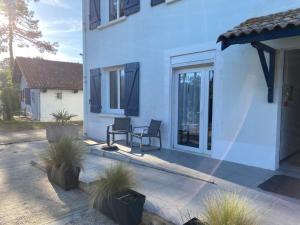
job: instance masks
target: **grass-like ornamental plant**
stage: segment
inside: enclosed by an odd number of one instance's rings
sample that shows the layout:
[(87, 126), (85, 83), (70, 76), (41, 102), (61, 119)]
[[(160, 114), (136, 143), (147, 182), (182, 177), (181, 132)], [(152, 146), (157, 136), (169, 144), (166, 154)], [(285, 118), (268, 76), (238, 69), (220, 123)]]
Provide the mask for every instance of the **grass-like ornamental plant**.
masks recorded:
[(110, 199), (114, 194), (123, 192), (133, 188), (136, 186), (136, 182), (134, 178), (132, 170), (123, 164), (117, 164), (105, 170), (105, 173), (96, 184), (95, 188), (94, 193), (95, 198), (100, 198), (100, 201), (104, 199)]
[(112, 166), (106, 170), (104, 176), (97, 182), (95, 187), (94, 194), (93, 208), (94, 208), (115, 221), (117, 224), (124, 225), (140, 225), (143, 213), (143, 209), (146, 198), (144, 195), (131, 189), (136, 186), (136, 184), (133, 173), (128, 167), (123, 164), (119, 164)]
[(234, 193), (230, 193), (224, 194), (218, 193), (208, 197), (205, 202), (205, 211), (203, 215), (202, 221), (210, 225), (258, 225), (257, 216), (246, 198), (243, 198)]
[(66, 137), (61, 138), (59, 141), (52, 144), (50, 146), (44, 155), (42, 156), (47, 166), (47, 167), (54, 166), (58, 168), (58, 167), (62, 166), (70, 168), (82, 168), (82, 163), (83, 157), (85, 153), (85, 147), (82, 143), (78, 142)]
[(79, 183), (79, 176), (82, 165), (83, 158), (85, 151), (84, 145), (69, 138), (62, 138), (57, 142), (51, 144), (49, 148), (43, 156), (42, 156), (46, 164), (46, 168), (49, 181), (58, 185), (66, 190), (77, 188)]

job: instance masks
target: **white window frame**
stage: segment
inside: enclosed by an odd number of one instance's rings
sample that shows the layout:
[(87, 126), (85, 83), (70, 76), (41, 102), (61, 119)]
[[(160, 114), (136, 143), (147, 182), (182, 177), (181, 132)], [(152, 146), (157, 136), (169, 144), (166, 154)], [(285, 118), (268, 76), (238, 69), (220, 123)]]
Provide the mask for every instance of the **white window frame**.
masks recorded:
[[(125, 67), (114, 67), (116, 68), (111, 68), (108, 70), (107, 71), (107, 78), (106, 84), (108, 88), (107, 87), (107, 92), (106, 96), (107, 96), (106, 100), (107, 112), (110, 113), (115, 114), (119, 114), (124, 115), (125, 112), (123, 108), (122, 110), (120, 107), (121, 104), (120, 99), (121, 101), (120, 84), (120, 80), (122, 72), (125, 73), (124, 68)], [(117, 71), (117, 91), (118, 107), (119, 108), (115, 109), (110, 108), (110, 73), (116, 71)]]
[(120, 16), (120, 0), (117, 0), (117, 18), (116, 18), (112, 20), (110, 20), (109, 16), (110, 18), (110, 0), (109, 0), (108, 9), (108, 22), (110, 23), (114, 21), (118, 20), (123, 17), (125, 16), (123, 15), (124, 16)]

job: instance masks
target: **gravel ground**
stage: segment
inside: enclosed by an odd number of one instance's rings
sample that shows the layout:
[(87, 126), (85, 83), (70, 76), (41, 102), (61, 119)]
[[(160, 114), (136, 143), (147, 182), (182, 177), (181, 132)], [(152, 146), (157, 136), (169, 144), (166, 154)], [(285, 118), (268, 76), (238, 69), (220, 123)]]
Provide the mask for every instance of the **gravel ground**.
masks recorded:
[(78, 190), (66, 192), (59, 188), (51, 185), (43, 172), (36, 168), (30, 165), (30, 161), (39, 158), (40, 151), (48, 145), (46, 141), (35, 142), (5, 145), (0, 146), (0, 225), (13, 224), (69, 224), (87, 224), (91, 225), (96, 224), (103, 224), (112, 225), (114, 223), (90, 207), (90, 200), (86, 194)]

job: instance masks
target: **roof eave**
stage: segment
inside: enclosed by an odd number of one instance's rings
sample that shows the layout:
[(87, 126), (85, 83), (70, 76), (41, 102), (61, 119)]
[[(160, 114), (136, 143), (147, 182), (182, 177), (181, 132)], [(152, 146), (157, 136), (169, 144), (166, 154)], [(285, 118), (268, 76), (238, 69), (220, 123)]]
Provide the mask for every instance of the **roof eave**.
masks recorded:
[(291, 27), (288, 27), (283, 29), (279, 28), (276, 29), (271, 31), (266, 31), (259, 33), (251, 33), (247, 35), (246, 34), (239, 36), (234, 36), (226, 38), (224, 35), (219, 36), (217, 43), (218, 42), (222, 42), (222, 46), (221, 49), (224, 50), (230, 46), (232, 45), (239, 44), (245, 44), (254, 42), (265, 41), (283, 38), (291, 37), (300, 35), (300, 26), (295, 26)]

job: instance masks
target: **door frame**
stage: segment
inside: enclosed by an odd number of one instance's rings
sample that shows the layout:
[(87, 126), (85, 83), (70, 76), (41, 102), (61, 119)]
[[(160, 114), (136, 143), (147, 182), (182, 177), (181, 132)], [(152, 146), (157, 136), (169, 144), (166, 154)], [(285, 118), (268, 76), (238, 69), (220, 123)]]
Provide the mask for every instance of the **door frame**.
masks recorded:
[(214, 64), (210, 62), (208, 63), (203, 63), (195, 65), (190, 66), (178, 67), (173, 68), (172, 73), (171, 90), (172, 88), (172, 108), (171, 106), (172, 124), (171, 131), (172, 135), (171, 139), (172, 143), (171, 143), (174, 150), (182, 151), (187, 152), (198, 154), (202, 154), (209, 155), (212, 153), (212, 148), (209, 151), (207, 145), (208, 133), (208, 109), (209, 101), (208, 103), (209, 91), (209, 80), (208, 74), (204, 75), (201, 76), (200, 91), (200, 99), (205, 101), (200, 101), (199, 134), (199, 147), (197, 148), (181, 145), (177, 144), (178, 116), (178, 76), (180, 73), (187, 72), (207, 71), (207, 74), (210, 70), (214, 70)]
[[(278, 119), (277, 123), (276, 152), (276, 158), (275, 162), (276, 162), (275, 168), (277, 169), (281, 167), (280, 166), (281, 160), (280, 160), (282, 137), (281, 130), (283, 122), (282, 118), (283, 114), (283, 97), (285, 74), (285, 66), (286, 58), (285, 56), (286, 52), (294, 50), (300, 50), (300, 46), (298, 47), (283, 48), (278, 50), (278, 78)], [(275, 79), (275, 83), (276, 85), (276, 81)]]

